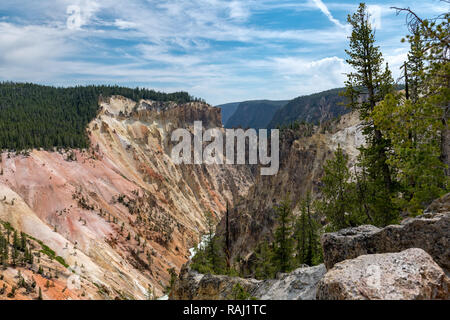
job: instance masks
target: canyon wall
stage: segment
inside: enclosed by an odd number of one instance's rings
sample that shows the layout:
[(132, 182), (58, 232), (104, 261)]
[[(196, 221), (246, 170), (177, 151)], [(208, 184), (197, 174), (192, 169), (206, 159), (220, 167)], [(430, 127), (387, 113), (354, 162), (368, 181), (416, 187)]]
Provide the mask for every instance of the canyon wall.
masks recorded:
[[(283, 130), (280, 136), (280, 168), (277, 175), (269, 176), (256, 176), (254, 185), (249, 189), (248, 196), (242, 199), (230, 210), (229, 221), (231, 261), (239, 261), (239, 266), (245, 274), (247, 265), (251, 263), (253, 251), (262, 240), (271, 240), (276, 221), (273, 207), (282, 200), (288, 198), (294, 206), (294, 213), (298, 213), (298, 203), (309, 190), (314, 198), (319, 194), (320, 180), (323, 174), (323, 165), (334, 156), (334, 152), (339, 145), (349, 157), (349, 165), (353, 166), (359, 153), (358, 149), (364, 142), (360, 121), (357, 113), (350, 113), (343, 116), (326, 131), (316, 127), (306, 126), (293, 130), (289, 129)], [(222, 219), (216, 233), (224, 239), (225, 225), (225, 219)]]
[[(62, 150), (51, 152), (39, 150), (17, 154), (5, 152), (1, 154), (0, 197), (0, 220), (10, 223), (12, 227), (41, 241), (64, 259), (68, 266), (61, 276), (67, 278), (76, 275), (83, 280), (71, 298), (118, 298), (143, 299), (162, 295), (170, 277), (168, 269), (173, 267), (177, 272), (188, 259), (190, 249), (198, 242), (200, 234), (205, 231), (204, 214), (210, 210), (218, 220), (222, 215), (227, 203), (245, 195), (254, 177), (247, 166), (189, 165), (174, 165), (170, 157), (170, 135), (173, 129), (184, 127), (191, 129), (194, 120), (202, 120), (205, 127), (221, 127), (220, 110), (204, 103), (194, 102), (180, 105), (170, 102), (159, 102), (144, 100), (136, 102), (120, 96), (102, 99), (97, 117), (89, 123), (87, 130), (91, 145), (90, 150)], [(45, 293), (47, 298), (61, 298), (60, 293)], [(71, 291), (70, 285), (64, 292)]]

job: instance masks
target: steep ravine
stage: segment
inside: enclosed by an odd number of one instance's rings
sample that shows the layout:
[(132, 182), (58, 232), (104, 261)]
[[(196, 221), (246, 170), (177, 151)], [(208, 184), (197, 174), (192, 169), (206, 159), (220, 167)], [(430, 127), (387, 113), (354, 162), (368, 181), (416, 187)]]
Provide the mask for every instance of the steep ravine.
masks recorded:
[[(339, 144), (349, 156), (350, 164), (354, 163), (359, 152), (357, 148), (365, 142), (362, 135), (359, 117), (354, 113), (350, 113), (343, 116), (326, 131), (320, 130), (316, 127), (312, 134), (305, 134), (307, 129), (302, 128), (295, 130), (285, 130), (280, 139), (280, 168), (277, 175), (269, 176), (256, 176), (255, 183), (249, 190), (248, 196), (240, 200), (230, 212), (229, 219), (231, 250), (231, 262), (240, 261), (239, 266), (245, 274), (246, 264), (251, 263), (251, 256), (257, 244), (262, 240), (271, 238), (275, 222), (275, 217), (272, 208), (283, 199), (288, 198), (295, 204), (311, 190), (313, 198), (318, 194), (320, 181), (326, 160), (331, 158)], [(223, 237), (225, 229), (225, 219), (222, 219), (217, 229), (217, 234)]]

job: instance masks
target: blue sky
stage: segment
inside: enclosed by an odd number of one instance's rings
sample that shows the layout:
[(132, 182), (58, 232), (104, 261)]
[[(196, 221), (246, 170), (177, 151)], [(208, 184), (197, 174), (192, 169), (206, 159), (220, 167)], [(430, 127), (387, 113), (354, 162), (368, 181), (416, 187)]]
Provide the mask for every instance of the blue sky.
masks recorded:
[[(25, 81), (63, 86), (99, 83), (146, 87), (168, 92), (184, 90), (213, 104), (255, 99), (287, 99), (336, 87), (342, 86), (349, 68), (345, 62), (349, 30), (345, 17), (356, 9), (359, 1), (315, 0), (294, 1), (288, 0), (227, 0), (172, 0), (162, 1), (140, 0), (117, 1), (107, 0), (27, 0), (0, 0), (0, 80)], [(399, 67), (406, 57), (407, 45), (399, 42), (406, 32), (404, 16), (397, 16), (391, 6), (410, 7), (423, 17), (431, 17), (449, 10), (448, 4), (435, 0), (400, 0), (396, 1), (366, 1), (371, 13), (379, 45), (395, 76), (399, 75)]]

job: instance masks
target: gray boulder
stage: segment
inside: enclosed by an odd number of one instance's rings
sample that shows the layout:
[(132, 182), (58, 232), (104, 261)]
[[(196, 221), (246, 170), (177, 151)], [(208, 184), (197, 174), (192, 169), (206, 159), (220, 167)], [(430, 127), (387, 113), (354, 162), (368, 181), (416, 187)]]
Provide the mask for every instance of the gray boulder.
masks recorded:
[(324, 255), (324, 262), (327, 269), (331, 269), (336, 263), (348, 259), (352, 259), (362, 255), (380, 253), (399, 252), (409, 248), (421, 248), (431, 255), (436, 263), (438, 263), (447, 273), (450, 269), (450, 212), (439, 212), (437, 213), (426, 213), (418, 217), (405, 219), (400, 225), (391, 225), (384, 228), (378, 228), (370, 225), (366, 225), (353, 228), (344, 229), (337, 232), (324, 234), (321, 239)]
[(397, 253), (391, 253), (364, 255), (357, 258), (336, 263), (332, 269), (328, 271), (324, 277), (319, 283), (317, 291), (317, 299), (324, 300), (374, 300), (378, 299), (391, 300), (434, 299), (450, 299), (449, 289), (450, 281), (442, 269), (433, 260), (430, 255), (421, 249), (413, 248)]
[(233, 288), (238, 284), (253, 298), (268, 300), (314, 300), (316, 296), (316, 292), (317, 284), (327, 271), (323, 264), (312, 267), (299, 268), (288, 274), (279, 274), (277, 279), (262, 280), (248, 279), (219, 275), (201, 274), (191, 269), (188, 264), (183, 267), (179, 277), (176, 282), (169, 298), (175, 300), (224, 300), (233, 299)]
[(300, 268), (288, 274), (283, 274), (274, 280), (266, 280), (259, 284), (256, 290), (253, 291), (253, 295), (263, 300), (315, 300), (318, 283), (326, 273), (326, 269), (324, 264), (312, 267)]

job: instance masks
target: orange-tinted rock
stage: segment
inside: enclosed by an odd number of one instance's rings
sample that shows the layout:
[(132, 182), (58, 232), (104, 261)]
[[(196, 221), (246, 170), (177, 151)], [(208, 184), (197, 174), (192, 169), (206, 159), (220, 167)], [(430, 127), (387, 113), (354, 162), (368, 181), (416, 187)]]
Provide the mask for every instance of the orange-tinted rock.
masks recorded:
[[(104, 297), (125, 297), (143, 299), (147, 297), (149, 285), (160, 296), (169, 279), (168, 268), (174, 267), (179, 270), (188, 257), (188, 248), (193, 247), (198, 240), (200, 233), (205, 230), (204, 212), (211, 210), (220, 218), (227, 202), (245, 194), (253, 179), (247, 166), (213, 166), (174, 165), (170, 158), (170, 131), (178, 126), (189, 127), (194, 120), (202, 120), (210, 126), (220, 125), (220, 110), (203, 103), (191, 103), (183, 105), (145, 101), (138, 103), (122, 97), (113, 97), (102, 103), (98, 116), (87, 126), (92, 148), (84, 151), (72, 150), (53, 152), (34, 150), (27, 156), (3, 153), (1, 165), (4, 174), (0, 176), (0, 200), (6, 197), (0, 204), (0, 220), (9, 221), (16, 228), (41, 240), (63, 257), (74, 270), (83, 265), (83, 275), (95, 289), (89, 297), (96, 298), (99, 285), (105, 293)], [(72, 152), (77, 160), (72, 161)]]

